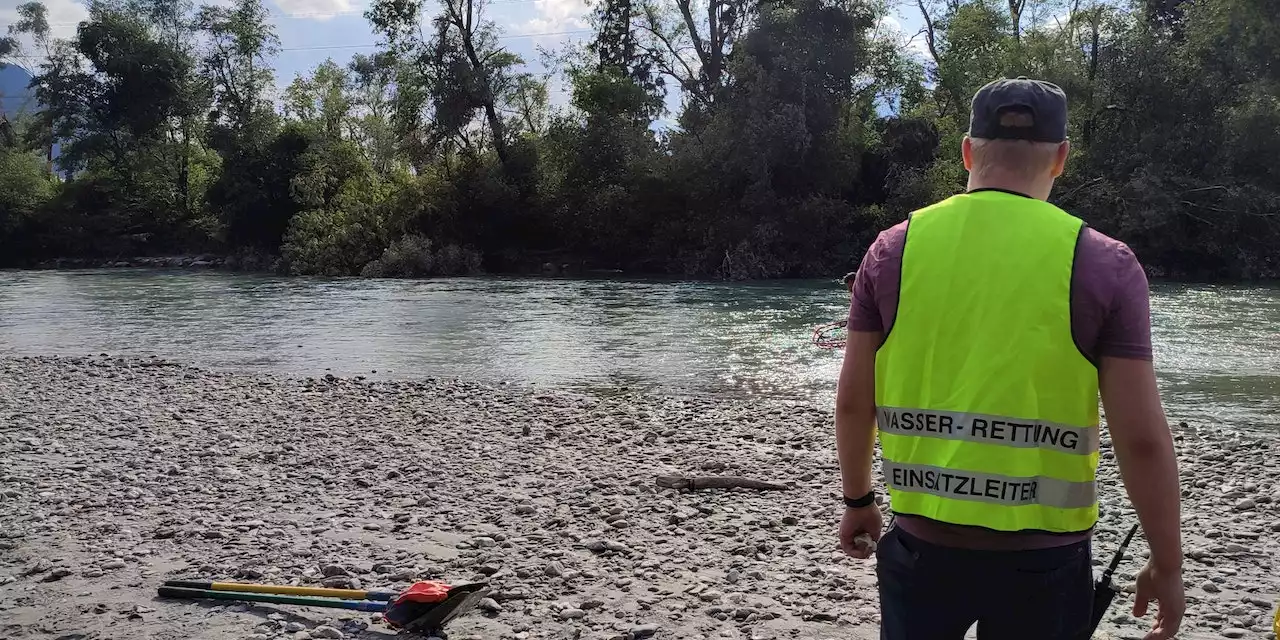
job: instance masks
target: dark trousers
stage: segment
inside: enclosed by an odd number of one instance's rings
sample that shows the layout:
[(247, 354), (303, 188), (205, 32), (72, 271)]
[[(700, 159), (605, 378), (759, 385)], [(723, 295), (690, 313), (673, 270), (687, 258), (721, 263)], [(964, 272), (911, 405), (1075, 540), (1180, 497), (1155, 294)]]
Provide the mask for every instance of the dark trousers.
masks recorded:
[(1050, 549), (1022, 551), (980, 551), (950, 548), (927, 543), (893, 526), (880, 540), (876, 555), (882, 618), (881, 640), (961, 640), (976, 621), (979, 640), (1084, 640), (1088, 637), (1093, 595), (1091, 553), (1088, 541)]

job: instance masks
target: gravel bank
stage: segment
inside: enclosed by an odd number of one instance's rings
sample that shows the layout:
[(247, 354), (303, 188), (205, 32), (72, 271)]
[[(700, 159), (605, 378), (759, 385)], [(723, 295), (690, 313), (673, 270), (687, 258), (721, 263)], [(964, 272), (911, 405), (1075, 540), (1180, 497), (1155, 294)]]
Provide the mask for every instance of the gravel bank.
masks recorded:
[[(877, 618), (873, 565), (846, 559), (835, 550), (838, 478), (828, 408), (793, 402), (546, 393), (449, 381), (391, 382), (285, 378), (216, 373), (159, 361), (100, 359), (0, 359), (0, 638), (388, 638), (388, 629), (368, 614), (337, 615), (327, 610), (157, 601), (153, 589), (163, 578), (182, 577), (395, 588), (417, 579), (489, 580), (497, 592), (486, 608), (450, 626), (453, 638), (875, 638)], [(1280, 441), (1203, 427), (1179, 431), (1188, 538), (1186, 572), (1191, 611), (1182, 638), (1266, 638), (1280, 583)], [(734, 490), (681, 493), (655, 488), (654, 476), (673, 473), (738, 475), (793, 484), (786, 493)], [(1097, 564), (1108, 558), (1132, 518), (1104, 441), (1104, 516), (1094, 545)], [(1124, 614), (1127, 603), (1113, 607), (1101, 637), (1140, 638), (1145, 626)], [(1137, 539), (1120, 581), (1130, 583), (1146, 547)]]

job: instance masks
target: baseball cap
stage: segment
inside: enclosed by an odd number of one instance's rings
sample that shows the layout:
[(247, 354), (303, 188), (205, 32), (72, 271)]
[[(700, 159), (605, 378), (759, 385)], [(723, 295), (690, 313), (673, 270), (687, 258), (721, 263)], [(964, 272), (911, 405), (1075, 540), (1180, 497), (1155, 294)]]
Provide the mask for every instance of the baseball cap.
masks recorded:
[[(989, 139), (1006, 139), (1058, 143), (1067, 139), (1067, 101), (1064, 91), (1056, 85), (1045, 81), (1031, 79), (1021, 76), (1015, 79), (1000, 79), (985, 85), (973, 96), (969, 133), (971, 137)], [(1030, 121), (1025, 118), (1010, 118), (1006, 115), (1014, 113), (1028, 114)]]

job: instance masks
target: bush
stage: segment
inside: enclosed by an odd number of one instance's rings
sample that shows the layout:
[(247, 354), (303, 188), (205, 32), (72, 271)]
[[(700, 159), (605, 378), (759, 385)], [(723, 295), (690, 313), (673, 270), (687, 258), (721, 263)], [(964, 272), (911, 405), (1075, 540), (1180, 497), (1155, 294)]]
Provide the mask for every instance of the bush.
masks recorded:
[(291, 220), (281, 251), (287, 273), (294, 275), (342, 276), (359, 274), (362, 268), (373, 259), (378, 246), (382, 244), (379, 220), (375, 212), (365, 209), (350, 211), (339, 209), (317, 209), (301, 212)]
[(480, 253), (472, 249), (451, 244), (441, 248), (435, 257), (436, 273), (440, 275), (473, 275), (482, 272), (482, 257)]
[(433, 252), (431, 240), (419, 234), (409, 234), (394, 241), (383, 252), (381, 257), (368, 263), (361, 271), (363, 277), (382, 277), (403, 278), (439, 275), (445, 276), (481, 274), (483, 258), (481, 254), (473, 249), (450, 244)]
[(381, 257), (365, 265), (361, 273), (364, 277), (418, 277), (431, 275), (435, 264), (431, 240), (418, 234), (409, 234), (394, 241), (383, 252)]

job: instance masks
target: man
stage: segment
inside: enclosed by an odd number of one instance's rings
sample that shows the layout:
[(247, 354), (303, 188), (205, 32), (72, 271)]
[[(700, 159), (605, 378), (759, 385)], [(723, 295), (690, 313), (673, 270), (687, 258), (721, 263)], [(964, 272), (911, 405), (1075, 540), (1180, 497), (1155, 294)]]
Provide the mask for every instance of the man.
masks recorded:
[[(1100, 392), (1121, 473), (1152, 553), (1138, 577), (1134, 616), (1144, 617), (1151, 599), (1159, 602), (1149, 640), (1173, 638), (1184, 614), (1176, 459), (1151, 364), (1148, 281), (1128, 247), (1093, 230), (1046, 201), (1068, 155), (1066, 98), (1060, 87), (1022, 78), (992, 82), (973, 96), (970, 130), (961, 148), (970, 179), (967, 192), (921, 210), (879, 236), (858, 269), (848, 324), (849, 336), (837, 393), (836, 428), (846, 507), (840, 527), (840, 545), (851, 557), (868, 558), (875, 539), (884, 640), (959, 640), (975, 622), (981, 639), (1083, 640), (1088, 634), (1092, 596), (1090, 535), (1098, 516), (1095, 477), (1098, 461)], [(871, 475), (877, 425), (894, 520), (884, 538)]]

